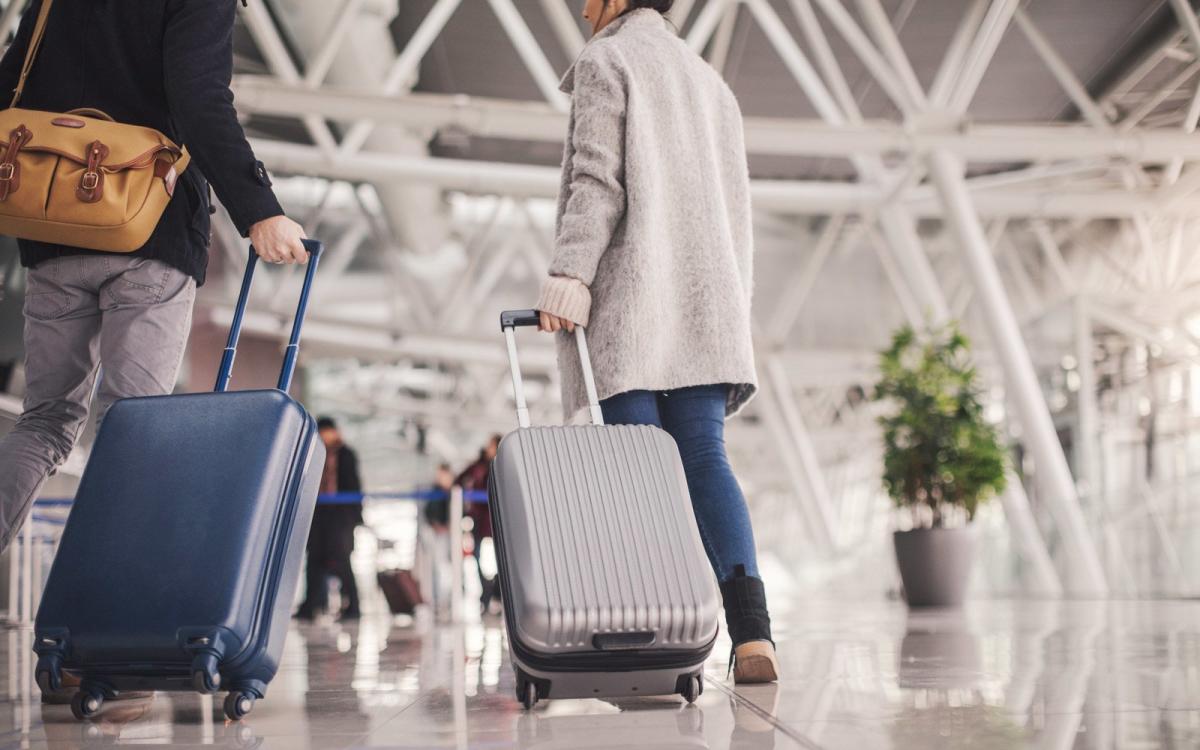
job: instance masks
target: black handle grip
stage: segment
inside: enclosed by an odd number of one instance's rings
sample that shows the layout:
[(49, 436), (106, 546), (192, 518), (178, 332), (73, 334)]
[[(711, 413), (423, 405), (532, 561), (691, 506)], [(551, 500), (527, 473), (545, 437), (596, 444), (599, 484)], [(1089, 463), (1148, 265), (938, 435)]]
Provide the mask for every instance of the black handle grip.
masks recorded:
[(524, 310), (512, 310), (501, 312), (501, 327), (502, 331), (510, 328), (525, 327), (535, 327), (539, 325), (540, 321), (540, 316), (537, 310), (528, 309)]

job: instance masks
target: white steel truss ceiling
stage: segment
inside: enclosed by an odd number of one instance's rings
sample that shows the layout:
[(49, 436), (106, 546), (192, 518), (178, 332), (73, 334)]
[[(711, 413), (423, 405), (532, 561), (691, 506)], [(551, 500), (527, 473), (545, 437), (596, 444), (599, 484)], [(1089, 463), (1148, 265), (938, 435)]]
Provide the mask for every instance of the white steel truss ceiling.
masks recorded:
[[(1194, 249), (1200, 215), (1200, 25), (1188, 0), (680, 0), (673, 20), (689, 43), (724, 73), (746, 113), (759, 249), (756, 307), (763, 397), (746, 421), (742, 460), (769, 505), (773, 489), (800, 501), (802, 532), (817, 550), (836, 557), (871, 530), (855, 503), (861, 488), (875, 499), (872, 407), (863, 400), (872, 378), (874, 352), (898, 324), (961, 319), (975, 338), (1009, 427), (1025, 448), (1043, 527), (1058, 539), (1052, 563), (1019, 482), (1002, 503), (1033, 590), (1097, 594), (1123, 585), (1094, 512), (1103, 505), (1100, 426), (1119, 408), (1095, 399), (1114, 375), (1105, 356), (1143, 346), (1174, 368), (1200, 358), (1200, 312), (1189, 293), (1200, 281)], [(498, 309), (529, 305), (552, 248), (552, 206), (568, 102), (557, 90), (558, 77), (583, 45), (582, 0), (252, 0), (240, 15), (235, 93), (257, 152), (271, 167), (287, 207), (329, 243), (308, 352), (435, 369), (447, 384), (416, 398), (402, 385), (372, 408), (449, 425), (507, 425), (503, 353), (493, 320)], [(274, 294), (295, 280), (280, 274), (249, 323), (268, 336), (280, 328)], [(231, 285), (216, 283), (203, 299), (220, 321), (228, 314)], [(530, 371), (551, 375), (554, 358), (545, 346), (525, 346)], [(241, 259), (236, 236), (220, 228), (229, 280)], [(373, 401), (380, 380), (359, 379), (349, 401)], [(1066, 412), (1051, 392), (1063, 376), (1074, 382)], [(9, 32), (22, 2), (11, 0), (0, 22)], [(1066, 419), (1075, 437), (1068, 457), (1058, 436)], [(543, 417), (555, 411), (549, 397), (540, 404)]]

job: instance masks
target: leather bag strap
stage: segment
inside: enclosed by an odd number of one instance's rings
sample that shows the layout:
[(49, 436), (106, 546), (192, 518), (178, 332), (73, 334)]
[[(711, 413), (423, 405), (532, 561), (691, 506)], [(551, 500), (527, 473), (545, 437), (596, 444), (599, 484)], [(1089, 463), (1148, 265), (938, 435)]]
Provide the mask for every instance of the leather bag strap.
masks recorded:
[(54, 0), (43, 0), (33, 33), (31, 38), (22, 69), (10, 107), (15, 107), (22, 95), (26, 81), (37, 55), (44, 36), (49, 13)]

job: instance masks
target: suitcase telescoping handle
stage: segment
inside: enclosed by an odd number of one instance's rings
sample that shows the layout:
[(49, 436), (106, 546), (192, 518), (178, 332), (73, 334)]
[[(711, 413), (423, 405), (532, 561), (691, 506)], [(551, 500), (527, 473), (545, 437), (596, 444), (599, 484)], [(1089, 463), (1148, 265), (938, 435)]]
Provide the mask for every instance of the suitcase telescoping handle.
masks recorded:
[[(286, 349), (277, 388), (285, 393), (289, 390), (295, 370), (298, 355), (300, 336), (315, 275), (323, 249), (322, 243), (314, 240), (304, 240), (303, 245), (310, 255), (288, 345)], [(215, 385), (215, 392), (224, 392), (228, 390), (243, 322), (258, 256), (255, 250), (251, 247), (238, 299)]]
[[(519, 426), (523, 428), (530, 427), (530, 416), (524, 392), (515, 339), (515, 328), (520, 327), (536, 327), (539, 323), (539, 313), (535, 310), (514, 310), (501, 313), (501, 327), (506, 339), (519, 422)], [(590, 414), (593, 424), (603, 425), (604, 421), (598, 398), (584, 327), (575, 326), (575, 337), (580, 358)]]

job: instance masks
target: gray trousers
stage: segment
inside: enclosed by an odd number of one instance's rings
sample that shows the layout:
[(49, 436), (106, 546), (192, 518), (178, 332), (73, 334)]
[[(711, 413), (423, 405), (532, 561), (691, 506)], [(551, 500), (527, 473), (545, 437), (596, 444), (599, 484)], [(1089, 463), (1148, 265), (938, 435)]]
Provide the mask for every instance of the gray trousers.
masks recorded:
[(0, 441), (0, 551), (5, 550), (23, 523), (43, 482), (69, 455), (86, 423), (98, 370), (104, 368), (96, 395), (98, 420), (117, 399), (170, 393), (175, 385), (190, 326), (196, 287), (192, 278), (160, 261), (114, 255), (81, 255), (49, 259), (29, 271), (25, 303), (25, 366), (26, 388), (22, 414), (12, 431)]

